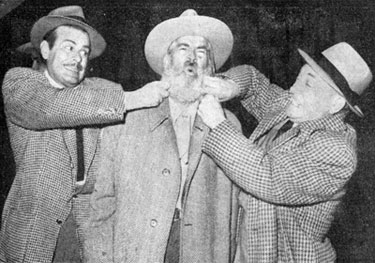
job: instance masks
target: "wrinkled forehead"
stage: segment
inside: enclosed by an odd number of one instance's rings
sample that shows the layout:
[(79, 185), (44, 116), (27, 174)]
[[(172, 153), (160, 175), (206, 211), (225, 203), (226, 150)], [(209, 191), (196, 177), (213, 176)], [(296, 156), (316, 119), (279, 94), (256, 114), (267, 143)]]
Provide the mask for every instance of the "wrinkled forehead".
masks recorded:
[(209, 50), (211, 46), (209, 42), (209, 40), (202, 36), (196, 36), (190, 35), (192, 36), (182, 36), (173, 41), (171, 46), (177, 46), (184, 45), (189, 47), (206, 49)]

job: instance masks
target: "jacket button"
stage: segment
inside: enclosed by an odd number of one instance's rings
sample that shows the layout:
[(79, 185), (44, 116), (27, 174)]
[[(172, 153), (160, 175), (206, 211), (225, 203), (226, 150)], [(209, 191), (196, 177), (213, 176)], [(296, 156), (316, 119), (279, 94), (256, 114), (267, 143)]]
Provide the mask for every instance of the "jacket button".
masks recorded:
[(165, 167), (162, 171), (162, 175), (165, 176), (169, 176), (170, 174), (170, 170), (166, 168)]
[(59, 226), (60, 225), (62, 224), (62, 220), (57, 219), (56, 222)]
[(77, 194), (73, 194), (72, 197), (72, 198), (76, 199), (78, 197)]
[(157, 220), (153, 219), (152, 219), (150, 223), (151, 228), (152, 227), (156, 227), (158, 223)]

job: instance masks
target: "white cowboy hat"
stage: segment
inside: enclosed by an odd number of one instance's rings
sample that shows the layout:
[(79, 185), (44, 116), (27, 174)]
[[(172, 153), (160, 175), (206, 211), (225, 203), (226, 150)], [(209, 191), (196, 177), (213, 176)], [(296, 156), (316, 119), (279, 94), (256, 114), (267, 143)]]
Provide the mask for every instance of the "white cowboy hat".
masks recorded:
[(82, 8), (79, 6), (65, 6), (52, 10), (48, 15), (41, 18), (34, 24), (30, 34), (31, 42), (35, 48), (39, 50), (40, 44), (43, 40), (46, 33), (55, 28), (62, 25), (74, 25), (79, 26), (86, 30), (89, 35), (91, 47), (90, 59), (100, 56), (106, 48), (106, 43), (104, 39), (95, 29), (88, 25), (85, 19)]
[(345, 98), (350, 109), (360, 117), (364, 115), (358, 106), (357, 103), (359, 97), (368, 86), (372, 80), (372, 74), (370, 69), (363, 59), (352, 46), (345, 42), (341, 42), (334, 45), (323, 51), (321, 57), (317, 62), (306, 53), (300, 49), (297, 50), (311, 68), (326, 82), (336, 91)]
[(171, 42), (182, 36), (202, 36), (209, 40), (213, 48), (216, 67), (217, 70), (226, 62), (232, 50), (233, 44), (233, 36), (231, 31), (226, 24), (219, 20), (211, 17), (198, 15), (196, 11), (191, 9), (186, 10), (178, 17), (166, 20), (154, 27), (147, 37), (145, 44), (145, 56), (151, 68), (157, 73), (161, 75), (163, 71), (163, 59)]

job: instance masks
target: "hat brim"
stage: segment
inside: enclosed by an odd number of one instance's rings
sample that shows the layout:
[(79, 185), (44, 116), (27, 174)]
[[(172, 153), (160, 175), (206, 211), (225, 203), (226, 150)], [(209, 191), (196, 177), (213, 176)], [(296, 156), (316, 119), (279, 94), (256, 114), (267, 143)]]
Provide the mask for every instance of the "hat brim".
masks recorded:
[(162, 75), (163, 69), (163, 59), (171, 43), (178, 38), (184, 36), (201, 36), (206, 38), (212, 44), (215, 61), (216, 69), (220, 69), (226, 61), (231, 53), (233, 46), (233, 36), (231, 31), (227, 25), (221, 21), (212, 17), (202, 16), (181, 16), (167, 20), (157, 25), (149, 34), (145, 43), (145, 56), (151, 68), (160, 75)]
[(303, 50), (299, 49), (298, 50), (299, 54), (302, 56), (305, 61), (322, 79), (333, 89), (341, 96), (345, 99), (350, 109), (351, 110), (356, 114), (361, 117), (365, 116), (364, 115), (360, 108), (356, 105), (352, 105), (345, 97), (338, 86), (335, 83), (332, 79), (316, 61), (305, 52)]
[(31, 42), (26, 42), (28, 43), (23, 44), (16, 48), (17, 51), (22, 53), (29, 54), (34, 54), (32, 53), (37, 52), (36, 48), (33, 46)]
[(90, 40), (91, 50), (89, 58), (92, 59), (97, 57), (101, 55), (104, 51), (106, 47), (106, 43), (103, 37), (93, 28), (87, 24), (81, 21), (76, 19), (63, 16), (54, 15), (51, 15), (40, 18), (34, 25), (31, 31), (30, 36), (31, 42), (39, 51), (40, 45), (46, 33), (55, 28), (62, 25), (73, 25), (81, 27), (87, 31)]

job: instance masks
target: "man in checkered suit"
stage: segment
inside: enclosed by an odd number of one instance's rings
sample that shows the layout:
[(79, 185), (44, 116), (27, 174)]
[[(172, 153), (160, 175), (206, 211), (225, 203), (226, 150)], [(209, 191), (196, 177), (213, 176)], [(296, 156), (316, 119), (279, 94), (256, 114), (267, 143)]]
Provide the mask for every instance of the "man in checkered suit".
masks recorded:
[[(16, 175), (3, 209), (0, 237), (0, 262), (73, 262), (63, 253), (68, 243), (63, 243), (64, 237), (77, 236), (79, 246), (84, 238), (82, 229), (88, 216), (89, 206), (89, 195), (93, 190), (95, 167), (93, 160), (97, 152), (100, 129), (92, 125), (114, 123), (123, 120), (124, 114), (127, 110), (158, 105), (168, 93), (166, 85), (161, 82), (154, 82), (135, 92), (124, 92), (119, 84), (97, 78), (84, 78), (88, 60), (97, 57), (104, 51), (106, 43), (100, 34), (85, 22), (82, 8), (78, 6), (69, 6), (56, 9), (35, 23), (31, 32), (31, 42), (34, 48), (40, 50), (46, 70), (36, 70), (29, 68), (14, 68), (8, 71), (4, 79), (3, 90), (4, 103), (11, 143), (16, 165)], [(83, 140), (76, 136), (76, 129), (82, 125)], [(80, 140), (83, 145), (83, 154), (78, 158), (79, 149), (77, 145)], [(80, 179), (77, 171), (84, 164)], [(56, 244), (66, 244), (61, 246), (55, 251)]]
[[(224, 171), (226, 175), (242, 188), (239, 201), (242, 207), (240, 231), (236, 262), (334, 262), (336, 257), (335, 251), (326, 235), (332, 222), (334, 213), (345, 192), (344, 188), (357, 166), (356, 143), (356, 132), (351, 126), (344, 122), (344, 118), (349, 110), (360, 116), (364, 115), (357, 104), (358, 98), (363, 92), (372, 80), (372, 74), (366, 63), (349, 44), (341, 42), (323, 51), (319, 60), (313, 59), (302, 50), (297, 50), (306, 62), (289, 92), (271, 83), (268, 79), (252, 66), (239, 66), (228, 71), (224, 75), (235, 81), (242, 91), (241, 104), (258, 119), (259, 124), (248, 140), (226, 120), (220, 105), (215, 97), (206, 95), (199, 107), (199, 113), (203, 120), (212, 130), (202, 146), (204, 152), (213, 158)], [(282, 126), (288, 122), (293, 126), (282, 134)], [(231, 81), (223, 82), (223, 86), (228, 85)]]

